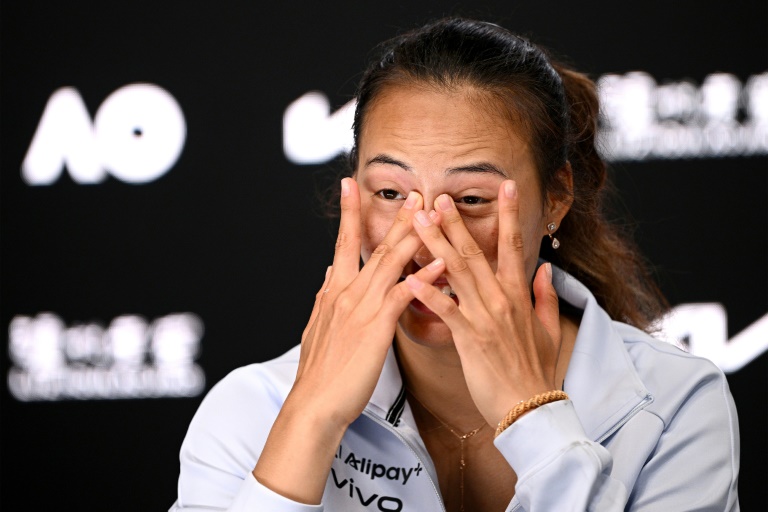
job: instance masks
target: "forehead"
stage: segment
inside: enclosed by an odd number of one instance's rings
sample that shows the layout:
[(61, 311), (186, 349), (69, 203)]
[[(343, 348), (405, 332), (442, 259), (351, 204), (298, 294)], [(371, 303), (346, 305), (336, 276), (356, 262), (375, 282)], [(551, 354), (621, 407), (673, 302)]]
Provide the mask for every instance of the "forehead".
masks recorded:
[(429, 86), (411, 85), (387, 86), (369, 106), (365, 115), (359, 142), (359, 165), (364, 166), (366, 161), (382, 153), (398, 158), (404, 158), (414, 166), (426, 166), (453, 165), (475, 161), (486, 161), (508, 171), (523, 168), (533, 168), (533, 161), (521, 127), (515, 125), (504, 104), (489, 93), (469, 86), (447, 90)]

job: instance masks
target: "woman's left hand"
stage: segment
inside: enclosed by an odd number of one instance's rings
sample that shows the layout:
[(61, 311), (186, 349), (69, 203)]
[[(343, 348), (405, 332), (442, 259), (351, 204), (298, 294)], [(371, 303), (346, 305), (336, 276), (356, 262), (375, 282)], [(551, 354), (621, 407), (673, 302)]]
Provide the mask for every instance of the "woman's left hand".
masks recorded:
[(440, 207), (440, 198), (435, 202), (441, 225), (436, 225), (425, 211), (418, 212), (414, 224), (417, 233), (434, 257), (443, 257), (446, 265), (446, 278), (459, 299), (458, 304), (436, 288), (414, 276), (408, 276), (406, 282), (415, 297), (441, 318), (451, 331), (470, 393), (478, 409), (488, 423), (495, 426), (516, 404), (537, 394), (557, 389), (555, 374), (561, 343), (561, 337), (557, 295), (551, 283), (551, 267), (549, 263), (540, 267), (532, 284), (536, 306), (532, 304), (529, 281), (525, 268), (522, 234), (519, 221), (519, 204), (515, 182), (507, 180), (501, 184), (498, 195), (499, 213), (498, 261), (495, 273), (469, 232), (452, 200)]

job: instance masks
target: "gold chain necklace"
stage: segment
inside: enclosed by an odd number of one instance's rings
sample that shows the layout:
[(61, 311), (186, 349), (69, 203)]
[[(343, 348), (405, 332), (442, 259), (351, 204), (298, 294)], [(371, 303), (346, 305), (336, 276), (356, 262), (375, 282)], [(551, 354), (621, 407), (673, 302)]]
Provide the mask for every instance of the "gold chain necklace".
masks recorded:
[(464, 474), (466, 463), (464, 445), (466, 441), (474, 436), (488, 424), (484, 423), (478, 427), (462, 435), (433, 412), (409, 389), (407, 389), (408, 393), (412, 396), (417, 403), (435, 419), (453, 435), (460, 441), (460, 462), (459, 466), (460, 474), (460, 497), (461, 501), (460, 506), (460, 511), (464, 512)]

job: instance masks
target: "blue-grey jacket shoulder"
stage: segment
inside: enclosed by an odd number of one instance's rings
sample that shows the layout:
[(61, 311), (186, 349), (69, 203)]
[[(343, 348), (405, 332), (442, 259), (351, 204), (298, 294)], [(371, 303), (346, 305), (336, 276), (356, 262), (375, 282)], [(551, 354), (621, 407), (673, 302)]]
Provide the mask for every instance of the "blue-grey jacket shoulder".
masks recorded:
[(639, 329), (620, 322), (614, 322), (614, 326), (624, 341), (626, 351), (643, 383), (656, 400), (648, 409), (658, 415), (666, 424), (670, 422), (678, 410), (691, 400), (703, 401), (710, 407), (717, 409), (729, 409), (735, 416), (735, 409), (725, 373), (710, 360), (687, 352), (671, 343), (658, 339)]

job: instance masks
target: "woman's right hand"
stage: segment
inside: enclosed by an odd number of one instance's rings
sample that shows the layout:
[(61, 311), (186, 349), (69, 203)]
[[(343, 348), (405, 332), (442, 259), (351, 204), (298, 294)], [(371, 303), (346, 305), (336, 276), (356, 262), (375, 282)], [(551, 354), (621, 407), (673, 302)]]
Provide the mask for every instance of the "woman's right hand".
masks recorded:
[[(295, 382), (275, 422), (253, 474), (261, 483), (279, 494), (303, 503), (319, 503), (336, 450), (347, 427), (360, 415), (371, 396), (378, 380), (400, 315), (414, 297), (405, 283), (399, 282), (405, 266), (422, 246), (421, 240), (413, 230), (413, 215), (423, 207), (422, 195), (411, 191), (382, 242), (360, 270), (361, 235), (360, 198), (356, 182), (350, 177), (342, 180), (340, 225), (333, 263), (317, 296), (308, 324), (303, 333), (300, 360)], [(416, 273), (423, 282), (432, 283), (445, 269), (441, 258)]]

